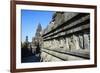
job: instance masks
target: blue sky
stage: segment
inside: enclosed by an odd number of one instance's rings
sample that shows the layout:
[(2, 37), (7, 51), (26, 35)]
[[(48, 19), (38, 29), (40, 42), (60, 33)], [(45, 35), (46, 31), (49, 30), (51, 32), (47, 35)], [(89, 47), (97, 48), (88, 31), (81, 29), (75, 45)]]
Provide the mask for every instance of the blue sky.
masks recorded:
[(21, 38), (22, 42), (24, 42), (27, 35), (30, 42), (32, 41), (32, 37), (35, 36), (36, 30), (39, 23), (41, 24), (42, 28), (42, 29), (46, 28), (47, 24), (48, 25), (52, 18), (52, 16), (54, 12), (52, 11), (44, 11), (30, 10), (21, 10), (21, 32), (22, 40)]

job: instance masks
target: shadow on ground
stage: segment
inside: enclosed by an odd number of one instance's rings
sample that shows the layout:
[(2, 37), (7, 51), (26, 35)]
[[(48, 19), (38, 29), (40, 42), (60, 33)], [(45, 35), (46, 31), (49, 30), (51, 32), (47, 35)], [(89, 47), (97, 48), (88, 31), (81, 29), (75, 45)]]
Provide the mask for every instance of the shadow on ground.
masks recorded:
[(40, 56), (36, 56), (36, 54), (33, 54), (31, 50), (30, 52), (27, 48), (23, 48), (21, 51), (21, 62), (24, 63), (36, 62), (40, 62)]

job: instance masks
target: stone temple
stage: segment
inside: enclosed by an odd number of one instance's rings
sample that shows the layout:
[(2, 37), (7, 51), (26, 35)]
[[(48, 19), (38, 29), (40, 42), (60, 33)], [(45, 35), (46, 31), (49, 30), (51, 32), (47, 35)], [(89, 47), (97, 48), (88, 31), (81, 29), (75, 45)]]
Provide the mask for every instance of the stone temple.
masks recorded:
[(82, 60), (89, 59), (90, 57), (90, 14), (88, 13), (83, 13), (67, 12), (55, 12), (50, 23), (47, 27), (42, 33), (43, 43), (43, 45), (41, 49), (41, 58), (44, 62), (57, 61), (61, 61), (78, 60)]
[(86, 60), (90, 59), (90, 15), (89, 13), (85, 13), (69, 12), (55, 12), (52, 17), (52, 20), (51, 21), (45, 29), (42, 29), (41, 25), (39, 22), (36, 32), (35, 37), (32, 38), (32, 41), (29, 45), (29, 49), (31, 46), (31, 50), (33, 54), (37, 54), (39, 55), (41, 59), (39, 60), (42, 62), (47, 62), (58, 61), (62, 61), (79, 60)]
[[(32, 38), (32, 43), (31, 44), (32, 48), (32, 52), (35, 53), (40, 53), (41, 52), (41, 48), (40, 50), (42, 43), (42, 33), (41, 35), (42, 29), (40, 22), (37, 27), (37, 28), (36, 32), (35, 37)], [(38, 47), (38, 48), (37, 49), (37, 47)]]

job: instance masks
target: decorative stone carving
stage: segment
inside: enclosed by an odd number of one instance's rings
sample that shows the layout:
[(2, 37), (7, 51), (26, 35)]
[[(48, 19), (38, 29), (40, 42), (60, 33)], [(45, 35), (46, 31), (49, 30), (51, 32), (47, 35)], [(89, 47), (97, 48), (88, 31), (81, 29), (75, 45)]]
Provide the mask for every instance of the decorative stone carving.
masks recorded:
[(84, 47), (83, 42), (83, 35), (79, 35), (79, 44), (81, 49), (83, 49), (83, 45)]
[(86, 49), (90, 49), (89, 39), (89, 35), (88, 34), (84, 34), (84, 48)]
[(79, 43), (80, 45), (78, 36), (74, 35), (73, 36), (73, 43), (75, 47), (73, 48), (76, 49), (80, 49)]
[(66, 40), (64, 47), (66, 52), (67, 51), (69, 50), (69, 47), (68, 38), (66, 37), (65, 42)]
[[(91, 57), (89, 57), (90, 55), (89, 50), (86, 49), (90, 49), (90, 38), (89, 34), (86, 33), (89, 33), (90, 27), (90, 19), (89, 21), (90, 15), (87, 13), (83, 13), (67, 12), (55, 12), (52, 20), (45, 30), (45, 33), (43, 35), (43, 45), (44, 49), (43, 50), (42, 48), (43, 52), (41, 56), (45, 59), (42, 61), (59, 61), (64, 60), (62, 61), (67, 60), (65, 61), (70, 60), (79, 60), (88, 59)], [(83, 57), (78, 57), (75, 55), (81, 56)], [(83, 58), (84, 57), (86, 58)]]

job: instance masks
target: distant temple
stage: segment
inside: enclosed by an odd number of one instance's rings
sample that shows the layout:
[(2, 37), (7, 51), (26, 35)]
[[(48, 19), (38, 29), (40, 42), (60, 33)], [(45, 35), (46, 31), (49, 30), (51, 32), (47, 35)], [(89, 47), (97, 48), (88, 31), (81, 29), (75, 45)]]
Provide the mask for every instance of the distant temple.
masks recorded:
[(42, 29), (41, 24), (39, 23), (37, 28), (36, 31), (35, 37), (32, 38), (32, 43), (31, 44), (32, 48), (32, 52), (35, 53), (40, 53), (40, 50), (42, 42), (42, 33), (41, 35)]
[(40, 37), (41, 35), (42, 28), (40, 23), (39, 22), (36, 32), (35, 37)]

